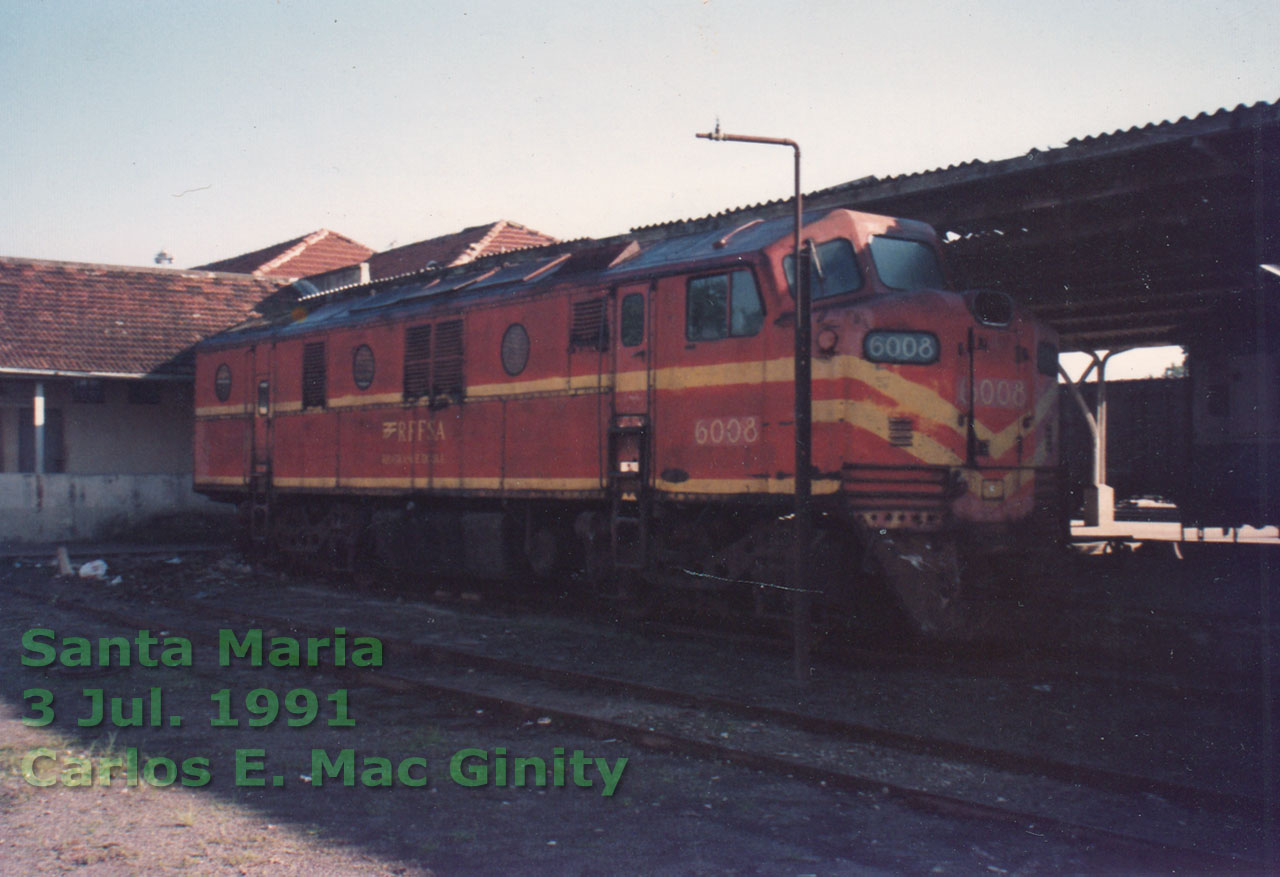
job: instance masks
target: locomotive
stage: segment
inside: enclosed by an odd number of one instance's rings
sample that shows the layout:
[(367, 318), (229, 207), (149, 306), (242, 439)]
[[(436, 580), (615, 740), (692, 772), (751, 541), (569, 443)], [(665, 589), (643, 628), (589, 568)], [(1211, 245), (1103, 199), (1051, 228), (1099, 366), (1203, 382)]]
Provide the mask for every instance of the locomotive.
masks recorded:
[[(261, 317), (202, 342), (196, 350), (195, 488), (211, 497), (240, 504), (249, 536), (282, 552), (349, 569), (371, 563), (412, 571), (462, 571), (480, 576), (583, 583), (612, 597), (687, 598), (771, 615), (784, 603), (794, 485), (794, 264), (791, 219), (729, 218), (722, 224), (532, 249), (295, 299)], [(920, 634), (942, 637), (964, 629), (985, 557), (1049, 544), (1064, 531), (1058, 476), (1058, 335), (999, 291), (953, 291), (934, 230), (920, 222), (836, 209), (804, 216), (803, 235), (812, 258), (812, 581), (817, 607), (836, 619), (890, 606)]]

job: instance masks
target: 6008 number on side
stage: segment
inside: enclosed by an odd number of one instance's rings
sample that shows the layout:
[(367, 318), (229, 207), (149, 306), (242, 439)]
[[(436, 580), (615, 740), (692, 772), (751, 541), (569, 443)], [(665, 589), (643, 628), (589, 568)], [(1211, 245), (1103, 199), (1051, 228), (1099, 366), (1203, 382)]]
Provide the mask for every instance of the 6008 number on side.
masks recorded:
[(745, 417), (729, 417), (697, 420), (694, 426), (694, 440), (697, 445), (726, 446), (753, 444), (759, 440), (759, 419), (753, 415)]

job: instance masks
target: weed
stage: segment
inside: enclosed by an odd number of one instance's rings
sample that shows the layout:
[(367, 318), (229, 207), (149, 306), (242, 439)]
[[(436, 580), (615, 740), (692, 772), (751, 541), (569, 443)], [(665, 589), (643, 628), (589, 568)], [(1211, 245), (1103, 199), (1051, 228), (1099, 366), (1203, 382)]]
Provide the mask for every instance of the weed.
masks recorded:
[(197, 814), (194, 802), (189, 802), (185, 808), (177, 812), (175, 820), (176, 825), (182, 827), (190, 827), (194, 826), (197, 820)]

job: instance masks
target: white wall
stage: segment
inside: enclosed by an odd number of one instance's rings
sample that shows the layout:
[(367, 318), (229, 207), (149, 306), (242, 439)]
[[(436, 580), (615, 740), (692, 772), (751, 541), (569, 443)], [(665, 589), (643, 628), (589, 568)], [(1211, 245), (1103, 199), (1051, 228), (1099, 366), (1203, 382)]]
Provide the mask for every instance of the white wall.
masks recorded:
[[(128, 380), (104, 380), (104, 401), (100, 403), (75, 402), (72, 398), (72, 380), (64, 378), (44, 379), (46, 409), (60, 409), (64, 423), (65, 472), (83, 474), (190, 474), (192, 465), (193, 407), (191, 384), (183, 381), (154, 381), (159, 393), (158, 405), (128, 402)], [(15, 472), (18, 467), (18, 435), (21, 409), (31, 407), (35, 380), (2, 378), (0, 389), (0, 471)]]
[(232, 506), (209, 501), (191, 490), (191, 475), (95, 475), (2, 473), (0, 477), (0, 546), (109, 539), (158, 520), (171, 522), (182, 516), (206, 516), (213, 535), (226, 535), (234, 524)]
[(158, 381), (159, 404), (129, 402), (127, 380), (106, 380), (103, 403), (74, 402), (69, 378), (45, 379), (46, 409), (62, 410), (66, 472), (41, 474), (19, 473), (18, 433), (21, 409), (31, 407), (35, 381), (22, 378), (0, 378), (0, 546), (118, 538), (152, 521), (171, 526), (182, 516), (193, 521), (208, 517), (210, 536), (231, 532), (233, 507), (208, 500), (192, 491), (193, 402), (189, 382)]

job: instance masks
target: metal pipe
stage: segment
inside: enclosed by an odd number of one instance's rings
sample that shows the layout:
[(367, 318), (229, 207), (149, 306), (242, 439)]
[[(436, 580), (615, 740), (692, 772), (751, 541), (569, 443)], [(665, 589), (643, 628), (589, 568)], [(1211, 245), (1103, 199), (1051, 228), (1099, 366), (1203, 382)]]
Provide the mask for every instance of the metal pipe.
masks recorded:
[(795, 210), (793, 248), (795, 275), (796, 314), (794, 336), (795, 501), (792, 555), (793, 618), (795, 649), (795, 674), (798, 681), (807, 682), (810, 671), (810, 630), (811, 602), (809, 549), (812, 541), (811, 495), (812, 491), (811, 298), (808, 279), (808, 261), (802, 253), (803, 204), (801, 184), (801, 152), (799, 144), (792, 139), (730, 134), (722, 133), (718, 121), (713, 132), (696, 134), (698, 138), (719, 141), (752, 143), (790, 147), (794, 152), (794, 200)]
[(1107, 444), (1108, 440), (1107, 423), (1107, 397), (1106, 364), (1112, 353), (1108, 352), (1098, 362), (1096, 387), (1095, 414), (1097, 433), (1094, 462), (1094, 481), (1096, 485), (1107, 484)]

